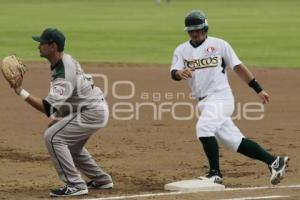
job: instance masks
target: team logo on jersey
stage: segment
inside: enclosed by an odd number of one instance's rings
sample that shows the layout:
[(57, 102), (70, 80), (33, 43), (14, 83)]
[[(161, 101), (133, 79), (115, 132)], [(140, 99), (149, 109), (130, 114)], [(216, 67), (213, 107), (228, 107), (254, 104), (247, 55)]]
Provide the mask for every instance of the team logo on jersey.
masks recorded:
[(197, 59), (189, 61), (188, 60), (184, 60), (184, 64), (186, 68), (187, 67), (193, 70), (198, 69), (206, 68), (211, 67), (217, 67), (219, 63), (218, 57), (216, 56), (214, 57), (209, 57), (201, 59)]
[(215, 51), (217, 49), (214, 47), (209, 47), (205, 50), (207, 50), (207, 52), (211, 53)]
[(62, 86), (61, 86), (57, 85), (59, 86), (54, 86), (52, 89), (52, 95), (55, 96), (63, 96), (65, 92), (65, 88)]

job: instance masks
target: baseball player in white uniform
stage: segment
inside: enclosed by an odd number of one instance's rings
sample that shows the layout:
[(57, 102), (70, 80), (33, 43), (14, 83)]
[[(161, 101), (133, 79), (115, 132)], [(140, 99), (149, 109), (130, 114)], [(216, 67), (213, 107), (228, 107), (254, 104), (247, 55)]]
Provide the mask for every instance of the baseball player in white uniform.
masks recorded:
[(190, 37), (190, 40), (179, 45), (174, 52), (171, 68), (171, 73), (172, 79), (178, 81), (186, 79), (192, 91), (192, 95), (200, 102), (197, 105), (201, 115), (198, 120), (196, 127), (197, 138), (201, 141), (204, 150), (209, 162), (210, 169), (208, 175), (198, 178), (208, 180), (217, 183), (223, 183), (223, 177), (219, 165), (219, 154), (218, 141), (222, 142), (228, 148), (251, 158), (259, 160), (267, 164), (271, 172), (271, 176), (270, 180), (272, 184), (278, 184), (283, 177), (287, 167), (288, 157), (273, 156), (255, 142), (245, 137), (232, 121), (231, 116), (234, 110), (234, 98), (228, 82), (227, 73), (227, 68), (234, 70), (249, 86), (254, 89), (264, 104), (269, 103), (269, 96), (262, 88), (256, 80), (253, 75), (239, 59), (232, 48), (229, 43), (221, 39), (208, 36), (208, 23), (205, 14), (201, 11), (192, 11), (185, 18), (185, 30)]
[[(40, 56), (45, 58), (50, 62), (51, 76), (50, 91), (47, 97), (43, 99), (35, 97), (22, 88), (15, 88), (15, 92), (22, 97), (25, 101), (38, 110), (52, 118), (45, 133), (45, 143), (58, 174), (61, 180), (65, 182), (65, 186), (51, 191), (49, 195), (58, 197), (83, 195), (88, 194), (88, 188), (93, 189), (104, 189), (113, 187), (113, 183), (110, 175), (106, 173), (98, 166), (84, 146), (91, 135), (106, 124), (108, 119), (108, 107), (101, 90), (93, 84), (91, 77), (84, 73), (79, 63), (69, 55), (63, 52), (65, 44), (65, 37), (62, 32), (57, 29), (46, 28), (41, 35), (32, 37), (34, 40), (39, 42), (39, 46)], [(81, 176), (79, 170), (91, 180), (86, 183)]]

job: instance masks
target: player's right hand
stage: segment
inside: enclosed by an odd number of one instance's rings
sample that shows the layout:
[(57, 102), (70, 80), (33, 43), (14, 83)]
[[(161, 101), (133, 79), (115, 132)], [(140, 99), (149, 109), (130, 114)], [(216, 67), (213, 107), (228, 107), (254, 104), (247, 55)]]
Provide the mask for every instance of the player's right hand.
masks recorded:
[(270, 99), (270, 97), (268, 93), (263, 90), (258, 94), (258, 95), (262, 101), (264, 103), (262, 104), (266, 104), (269, 103)]
[(59, 121), (55, 119), (52, 119), (48, 124), (48, 128), (49, 128), (53, 125)]
[(192, 73), (191, 69), (187, 68), (186, 68), (182, 70), (178, 70), (176, 73), (176, 74), (180, 79), (187, 80), (187, 79), (192, 77)]

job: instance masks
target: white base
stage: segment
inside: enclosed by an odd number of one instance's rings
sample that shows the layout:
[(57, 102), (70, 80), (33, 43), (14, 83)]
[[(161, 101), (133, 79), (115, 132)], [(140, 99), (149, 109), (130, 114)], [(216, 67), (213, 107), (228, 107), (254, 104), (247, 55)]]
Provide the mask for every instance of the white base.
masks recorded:
[(192, 179), (194, 180), (186, 180), (170, 183), (165, 185), (164, 188), (166, 190), (174, 191), (187, 192), (192, 192), (211, 191), (220, 191), (225, 190), (225, 186), (223, 185), (210, 182), (211, 181), (196, 179)]

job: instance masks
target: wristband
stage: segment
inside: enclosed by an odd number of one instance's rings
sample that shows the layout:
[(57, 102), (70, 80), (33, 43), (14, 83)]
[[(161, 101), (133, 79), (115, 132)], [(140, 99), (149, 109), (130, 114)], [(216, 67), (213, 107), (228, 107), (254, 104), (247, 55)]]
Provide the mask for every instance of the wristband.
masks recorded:
[(30, 95), (26, 90), (22, 89), (19, 95), (23, 100), (26, 100)]
[(248, 84), (250, 88), (251, 87), (256, 93), (260, 93), (263, 89), (262, 88), (256, 80), (254, 77)]
[(173, 80), (180, 81), (181, 79), (177, 77), (177, 76), (176, 74), (178, 70), (175, 69), (171, 71), (171, 76)]

